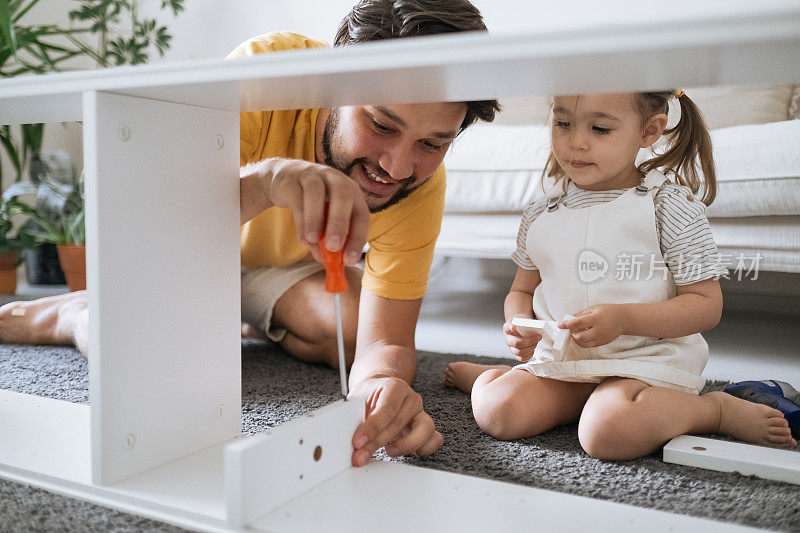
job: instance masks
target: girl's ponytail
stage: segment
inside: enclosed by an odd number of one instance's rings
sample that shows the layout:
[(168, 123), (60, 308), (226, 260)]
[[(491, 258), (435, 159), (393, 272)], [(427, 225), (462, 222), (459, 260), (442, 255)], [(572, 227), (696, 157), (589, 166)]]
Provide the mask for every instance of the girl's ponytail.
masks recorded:
[[(681, 91), (678, 95), (671, 91), (640, 93), (637, 102), (641, 116), (644, 120), (657, 113), (666, 113), (668, 109), (668, 100), (672, 97), (676, 97), (680, 105), (680, 119), (677, 125), (664, 131), (668, 148), (666, 152), (648, 160), (639, 165), (639, 170), (645, 174), (653, 169), (661, 169), (666, 173), (672, 173), (679, 184), (689, 187), (695, 195), (703, 188), (702, 202), (708, 206), (714, 201), (717, 190), (715, 169), (710, 135), (701, 112), (694, 102)], [(697, 162), (701, 168), (698, 174)]]

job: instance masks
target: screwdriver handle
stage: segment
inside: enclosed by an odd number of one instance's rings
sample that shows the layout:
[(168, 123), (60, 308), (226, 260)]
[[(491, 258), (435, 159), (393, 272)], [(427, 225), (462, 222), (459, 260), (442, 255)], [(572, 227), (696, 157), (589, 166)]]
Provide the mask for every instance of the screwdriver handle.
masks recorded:
[[(325, 287), (325, 291), (329, 293), (338, 293), (345, 292), (348, 288), (348, 283), (345, 274), (343, 258), (344, 247), (335, 253), (328, 250), (325, 244), (325, 232), (318, 241), (318, 242), (326, 274)], [(327, 223), (328, 206), (326, 203), (325, 208), (325, 222)]]

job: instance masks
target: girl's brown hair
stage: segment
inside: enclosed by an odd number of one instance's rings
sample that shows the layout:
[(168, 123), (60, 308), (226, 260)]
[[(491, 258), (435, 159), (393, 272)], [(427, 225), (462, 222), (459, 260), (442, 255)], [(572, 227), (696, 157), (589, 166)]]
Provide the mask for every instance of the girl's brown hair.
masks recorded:
[[(645, 174), (654, 169), (661, 169), (667, 175), (671, 174), (676, 182), (689, 188), (696, 195), (702, 189), (702, 202), (708, 206), (715, 200), (717, 189), (716, 176), (710, 135), (702, 114), (694, 102), (684, 94), (677, 98), (680, 106), (680, 120), (675, 126), (664, 131), (666, 151), (640, 164), (637, 169)], [(667, 114), (669, 100), (676, 97), (673, 91), (636, 93), (635, 98), (635, 107), (643, 122), (657, 114)], [(556, 183), (566, 175), (551, 150), (542, 174), (543, 182), (545, 177), (555, 178)], [(700, 169), (698, 173), (698, 162)]]

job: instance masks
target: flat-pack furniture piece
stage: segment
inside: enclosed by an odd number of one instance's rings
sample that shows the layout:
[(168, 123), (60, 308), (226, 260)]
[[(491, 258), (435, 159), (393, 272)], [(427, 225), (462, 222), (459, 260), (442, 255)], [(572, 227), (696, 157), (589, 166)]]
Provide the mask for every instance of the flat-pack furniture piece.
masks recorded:
[[(749, 82), (784, 83), (800, 80), (800, 5), (790, 0), (753, 7), (742, 1), (726, 2), (723, 16), (701, 17), (687, 0), (674, 10), (684, 16), (678, 20), (515, 35), (464, 34), (382, 42), (336, 49), (283, 52), (250, 59), (108, 69), (0, 81), (0, 117), (3, 123), (83, 121), (86, 194), (90, 405), (79, 405), (5, 391), (0, 392), (0, 470), (1, 476), (196, 529), (223, 531), (256, 530), (272, 531), (457, 529), (470, 530), (529, 530), (533, 523), (545, 530), (582, 530), (613, 524), (616, 530), (746, 530), (726, 524), (391, 463), (374, 462), (361, 469), (350, 468), (345, 456), (360, 410), (354, 401), (338, 403), (260, 436), (241, 437), (238, 193), (238, 112), (352, 104), (460, 101), (500, 97), (744, 84)], [(142, 254), (158, 267), (141, 269)]]

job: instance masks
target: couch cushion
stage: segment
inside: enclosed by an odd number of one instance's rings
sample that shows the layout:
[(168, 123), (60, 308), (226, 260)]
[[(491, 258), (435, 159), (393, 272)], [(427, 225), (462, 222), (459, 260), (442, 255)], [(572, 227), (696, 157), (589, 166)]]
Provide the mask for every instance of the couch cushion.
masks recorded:
[[(508, 126), (489, 124), (478, 124), (466, 130), (454, 143), (445, 160), (447, 175), (445, 210), (450, 213), (521, 212), (527, 204), (544, 194), (541, 184), (541, 175), (549, 150), (549, 129), (544, 126)], [(709, 216), (722, 217), (788, 215), (800, 215), (800, 120), (789, 120), (767, 124), (736, 126), (712, 131), (718, 182), (718, 195), (708, 212)]]
[[(711, 229), (724, 264), (731, 270), (731, 276), (736, 277), (737, 268), (748, 269), (757, 266), (759, 270), (800, 273), (800, 217), (796, 216), (781, 217), (736, 218), (710, 219)], [(516, 238), (520, 220), (519, 214), (449, 214), (444, 217), (441, 232), (436, 244), (436, 253), (446, 256), (508, 259), (516, 247)]]
[[(686, 93), (698, 106), (702, 112), (710, 129), (716, 129), (735, 125), (767, 123), (786, 120), (790, 118), (800, 118), (800, 85), (781, 85), (779, 86), (750, 86), (699, 88), (686, 88)], [(552, 97), (528, 97), (500, 99), (503, 109), (495, 120), (495, 124), (508, 125), (542, 125), (547, 121)], [(677, 122), (678, 114), (671, 102), (670, 126)]]
[(793, 91), (793, 85), (775, 86), (693, 88), (685, 89), (686, 93), (697, 105), (703, 114), (710, 130), (736, 125), (757, 124), (789, 120), (789, 107)]

